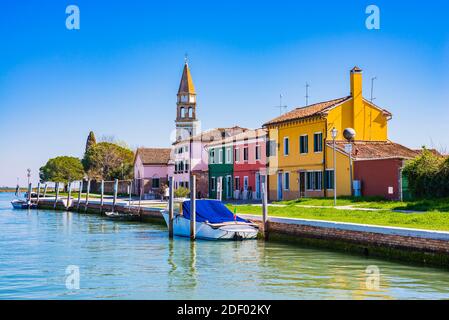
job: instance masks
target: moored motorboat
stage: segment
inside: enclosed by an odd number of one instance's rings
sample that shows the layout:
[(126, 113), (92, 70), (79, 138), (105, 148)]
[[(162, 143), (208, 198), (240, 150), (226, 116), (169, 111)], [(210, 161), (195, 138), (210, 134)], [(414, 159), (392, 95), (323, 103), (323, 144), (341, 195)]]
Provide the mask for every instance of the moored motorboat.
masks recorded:
[[(196, 233), (195, 237), (199, 239), (216, 240), (235, 240), (256, 239), (258, 234), (258, 226), (250, 221), (241, 218), (234, 214), (218, 200), (196, 200)], [(186, 237), (190, 237), (190, 201), (184, 201), (174, 210), (173, 231), (174, 235)], [(169, 223), (169, 214), (168, 210), (164, 210), (162, 213), (168, 227)]]
[(12, 199), (11, 203), (14, 209), (34, 209), (38, 206), (37, 205), (33, 203), (29, 203), (28, 201), (17, 199), (13, 200)]

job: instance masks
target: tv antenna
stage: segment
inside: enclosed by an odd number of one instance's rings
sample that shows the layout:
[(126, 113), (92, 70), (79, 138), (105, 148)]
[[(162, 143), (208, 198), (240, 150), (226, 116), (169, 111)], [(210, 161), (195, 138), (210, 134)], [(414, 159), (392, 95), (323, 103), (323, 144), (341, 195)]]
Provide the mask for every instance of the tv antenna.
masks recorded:
[(283, 105), (283, 101), (282, 100), (283, 96), (281, 93), (279, 96), (280, 100), (280, 102), (279, 106), (275, 106), (275, 108), (279, 108), (280, 113), (280, 117), (282, 115), (282, 111), (287, 109), (289, 107), (285, 105)]
[(371, 77), (371, 95), (370, 100), (372, 103), (374, 99), (375, 101), (376, 97), (375, 99), (373, 95), (374, 89), (374, 81), (377, 80), (377, 77), (373, 77), (372, 79)]
[(306, 87), (306, 93), (305, 97), (306, 101), (306, 108), (309, 104), (309, 90), (310, 86), (309, 83), (306, 82), (305, 89)]

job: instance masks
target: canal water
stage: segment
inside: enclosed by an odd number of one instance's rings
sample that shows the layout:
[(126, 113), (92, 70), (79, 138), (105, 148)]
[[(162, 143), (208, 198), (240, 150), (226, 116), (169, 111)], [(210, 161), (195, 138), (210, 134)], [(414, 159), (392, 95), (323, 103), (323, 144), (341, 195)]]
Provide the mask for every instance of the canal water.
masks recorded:
[(12, 194), (0, 193), (0, 299), (438, 299), (449, 298), (449, 274), (445, 270), (408, 265), (336, 252), (261, 241), (233, 242), (191, 241), (180, 238), (169, 241), (165, 225), (109, 221), (98, 215), (36, 210), (24, 211), (11, 209)]

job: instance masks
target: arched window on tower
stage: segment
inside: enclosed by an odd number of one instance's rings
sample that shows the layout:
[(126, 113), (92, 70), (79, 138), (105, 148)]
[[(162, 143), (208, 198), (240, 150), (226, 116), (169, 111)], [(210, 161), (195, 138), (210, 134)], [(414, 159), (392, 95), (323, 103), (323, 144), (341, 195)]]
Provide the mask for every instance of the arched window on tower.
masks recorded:
[(193, 109), (191, 106), (188, 110), (188, 114), (189, 118), (193, 118)]
[(186, 108), (182, 107), (180, 109), (180, 117), (183, 118), (185, 117), (185, 109)]

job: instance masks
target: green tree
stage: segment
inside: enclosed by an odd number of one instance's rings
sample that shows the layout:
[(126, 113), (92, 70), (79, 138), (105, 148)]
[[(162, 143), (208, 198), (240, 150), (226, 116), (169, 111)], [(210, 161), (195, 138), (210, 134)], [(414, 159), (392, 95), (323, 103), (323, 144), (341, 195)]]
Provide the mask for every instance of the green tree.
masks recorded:
[(89, 149), (91, 147), (95, 145), (96, 145), (96, 139), (93, 131), (90, 131), (90, 132), (87, 139), (86, 144), (85, 151), (86, 153)]
[(409, 189), (414, 196), (420, 198), (420, 197), (431, 198), (445, 195), (444, 190), (448, 188), (449, 181), (444, 179), (442, 174), (449, 169), (445, 169), (445, 158), (436, 155), (425, 148), (423, 148), (421, 155), (412, 160), (408, 161), (405, 166), (403, 172), (407, 176), (409, 183)]
[(40, 173), (39, 173), (41, 182), (49, 181), (54, 182), (62, 182), (66, 184), (70, 181), (81, 180), (84, 176), (84, 170), (81, 162), (79, 158), (66, 156), (61, 156), (55, 158), (49, 159), (45, 165), (40, 168)]
[(90, 147), (86, 152), (82, 161), (85, 170), (90, 178), (99, 180), (128, 179), (133, 179), (133, 168), (134, 152), (129, 149), (110, 142), (100, 142)]

